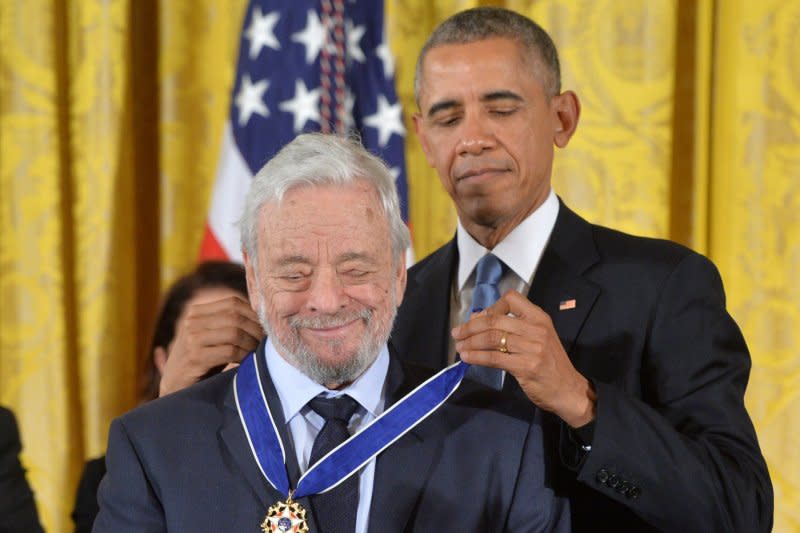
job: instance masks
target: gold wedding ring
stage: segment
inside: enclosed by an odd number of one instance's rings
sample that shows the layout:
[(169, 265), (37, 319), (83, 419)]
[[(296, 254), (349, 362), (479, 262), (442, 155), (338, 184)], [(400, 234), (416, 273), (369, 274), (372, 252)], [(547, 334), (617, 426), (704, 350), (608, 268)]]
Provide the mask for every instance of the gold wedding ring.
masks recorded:
[(507, 342), (507, 333), (505, 332), (504, 331), (500, 339), (499, 344), (498, 350), (502, 353), (506, 354), (509, 353)]

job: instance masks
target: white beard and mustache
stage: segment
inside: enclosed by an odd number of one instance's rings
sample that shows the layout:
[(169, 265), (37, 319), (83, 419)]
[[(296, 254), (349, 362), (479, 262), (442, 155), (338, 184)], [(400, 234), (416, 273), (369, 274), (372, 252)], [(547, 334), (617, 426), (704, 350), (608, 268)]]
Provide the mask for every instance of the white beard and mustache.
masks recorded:
[[(267, 320), (266, 307), (263, 302), (259, 305), (258, 314), (262, 326), (276, 348), (289, 362), (314, 381), (325, 386), (347, 384), (356, 380), (376, 359), (381, 349), (388, 341), (397, 311), (395, 292), (390, 290), (391, 305), (389, 315), (383, 320), (376, 319), (374, 311), (370, 309), (363, 309), (359, 311), (341, 311), (334, 314), (326, 314), (305, 318), (295, 317), (289, 320), (290, 334), (285, 338), (277, 334)], [(363, 320), (367, 327), (354, 355), (347, 357), (342, 351), (342, 343), (338, 340), (331, 340), (329, 344), (336, 355), (335, 361), (324, 361), (305, 344), (300, 334), (300, 328), (331, 328), (341, 326), (356, 320)]]

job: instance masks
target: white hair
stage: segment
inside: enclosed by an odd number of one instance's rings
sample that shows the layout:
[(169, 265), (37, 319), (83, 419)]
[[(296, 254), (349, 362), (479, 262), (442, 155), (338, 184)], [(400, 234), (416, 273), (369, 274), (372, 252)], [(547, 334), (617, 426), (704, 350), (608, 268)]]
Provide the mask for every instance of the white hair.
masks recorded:
[(320, 185), (341, 185), (363, 182), (371, 184), (378, 194), (382, 208), (388, 222), (395, 265), (402, 258), (410, 244), (409, 232), (400, 214), (400, 205), (394, 180), (388, 167), (380, 158), (367, 151), (358, 140), (330, 134), (309, 133), (298, 136), (284, 147), (256, 173), (247, 195), (243, 214), (240, 220), (241, 243), (254, 265), (257, 257), (258, 217), (262, 207), (267, 203), (280, 204), (287, 192), (297, 187)]

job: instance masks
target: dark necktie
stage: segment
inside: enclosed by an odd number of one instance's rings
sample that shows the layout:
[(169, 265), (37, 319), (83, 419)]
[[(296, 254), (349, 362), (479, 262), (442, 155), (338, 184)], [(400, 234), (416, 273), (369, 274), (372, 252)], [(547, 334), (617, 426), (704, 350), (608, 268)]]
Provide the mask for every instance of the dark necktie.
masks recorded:
[[(314, 510), (319, 531), (325, 533), (353, 533), (355, 529), (357, 509), (359, 500), (359, 474), (354, 474), (330, 491), (310, 497)], [(310, 467), (325, 455), (350, 437), (347, 427), (350, 419), (358, 406), (357, 402), (346, 394), (335, 398), (316, 397), (309, 402), (310, 408), (326, 421), (314, 441), (309, 462)]]
[[(504, 265), (500, 259), (490, 253), (482, 257), (476, 265), (476, 276), (471, 309), (472, 313), (481, 311), (491, 306), (500, 298), (499, 283), (503, 275)], [(502, 389), (503, 381), (503, 374), (501, 370), (493, 368), (477, 366), (473, 366), (468, 369), (466, 377), (474, 381), (478, 381), (496, 390)]]

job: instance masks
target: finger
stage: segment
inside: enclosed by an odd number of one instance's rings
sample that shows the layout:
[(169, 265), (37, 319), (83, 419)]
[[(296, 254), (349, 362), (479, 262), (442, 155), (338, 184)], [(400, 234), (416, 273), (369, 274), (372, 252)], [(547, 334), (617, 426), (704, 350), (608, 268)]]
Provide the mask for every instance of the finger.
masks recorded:
[(513, 375), (517, 374), (523, 366), (521, 358), (495, 351), (476, 350), (472, 351), (459, 352), (459, 355), (464, 362), (474, 365), (496, 368), (503, 370)]
[(490, 330), (510, 332), (519, 335), (525, 335), (528, 328), (533, 325), (512, 316), (495, 314), (489, 313), (485, 310), (479, 314), (474, 315), (469, 321), (453, 329), (451, 333), (456, 341), (463, 340)]
[[(458, 353), (474, 351), (494, 351), (505, 355), (514, 354), (523, 354), (535, 351), (541, 346), (541, 334), (533, 333), (529, 333), (524, 336), (501, 330), (490, 330), (476, 334), (463, 340), (456, 342), (455, 348)], [(505, 351), (502, 350), (503, 344), (503, 338), (505, 338)]]
[(234, 345), (220, 345), (218, 346), (210, 346), (204, 347), (196, 352), (197, 360), (202, 363), (196, 369), (202, 373), (210, 369), (232, 363), (239, 363), (252, 351), (246, 350)]
[(256, 315), (251, 310), (247, 313), (241, 313), (242, 309), (224, 308), (217, 308), (214, 314), (200, 314), (197, 309), (193, 309), (178, 322), (177, 331), (186, 330), (201, 335), (203, 331), (221, 330), (227, 328), (234, 328), (245, 333), (250, 337), (259, 341), (264, 337), (264, 333)]
[(247, 333), (250, 338), (255, 340), (257, 345), (265, 336), (261, 323), (256, 317), (242, 316), (238, 325), (239, 328)]
[(208, 300), (199, 302), (192, 302), (187, 304), (187, 308), (191, 307), (205, 313), (213, 313), (223, 309), (239, 307), (245, 307), (251, 310), (251, 307), (248, 299), (241, 295), (235, 294), (231, 294), (224, 297), (212, 300)]
[(197, 320), (217, 320), (226, 317), (244, 317), (258, 324), (258, 315), (252, 308), (247, 300), (237, 295), (231, 295), (217, 300), (200, 302), (187, 303), (182, 314), (187, 318)]
[(210, 328), (188, 328), (184, 335), (189, 340), (188, 344), (198, 348), (202, 347), (225, 346), (229, 345), (238, 347), (247, 350), (251, 350), (257, 346), (261, 339), (253, 335), (248, 331), (235, 326), (221, 326)]
[(525, 296), (516, 291), (510, 290), (504, 294), (491, 306), (485, 310), (488, 315), (506, 315), (510, 314), (524, 321), (532, 320), (537, 321), (549, 316), (538, 306), (534, 304)]
[(187, 304), (183, 312), (183, 316), (189, 318), (207, 320), (219, 319), (223, 317), (245, 317), (255, 322), (258, 322), (258, 315), (250, 306), (247, 302), (233, 296), (221, 300), (205, 303), (195, 303)]

